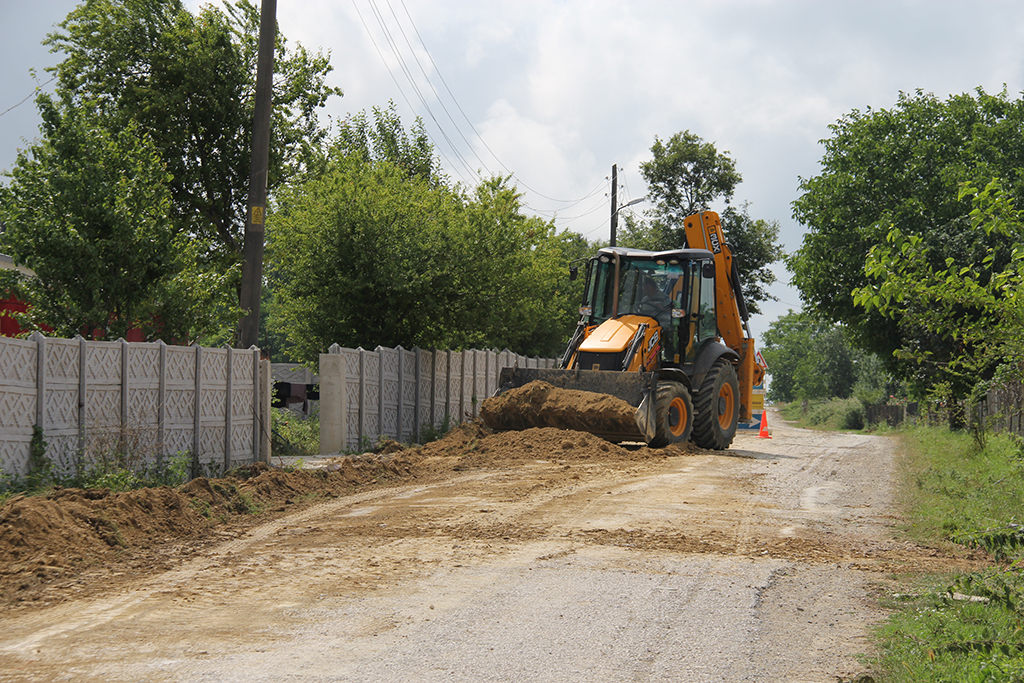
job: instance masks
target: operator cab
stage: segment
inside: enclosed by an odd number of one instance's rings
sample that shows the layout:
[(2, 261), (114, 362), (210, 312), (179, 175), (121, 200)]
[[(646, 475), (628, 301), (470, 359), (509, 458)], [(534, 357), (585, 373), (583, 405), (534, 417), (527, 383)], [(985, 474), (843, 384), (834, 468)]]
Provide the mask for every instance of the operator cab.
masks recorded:
[[(609, 320), (637, 321), (644, 319), (652, 329), (655, 323), (661, 331), (657, 363), (648, 363), (647, 370), (656, 367), (678, 367), (694, 361), (702, 343), (719, 338), (715, 305), (715, 276), (714, 253), (703, 249), (681, 249), (657, 252), (610, 247), (601, 250), (588, 262), (585, 289), (584, 302), (580, 309), (581, 325), (590, 332)], [(573, 364), (577, 367), (591, 368), (590, 364)]]

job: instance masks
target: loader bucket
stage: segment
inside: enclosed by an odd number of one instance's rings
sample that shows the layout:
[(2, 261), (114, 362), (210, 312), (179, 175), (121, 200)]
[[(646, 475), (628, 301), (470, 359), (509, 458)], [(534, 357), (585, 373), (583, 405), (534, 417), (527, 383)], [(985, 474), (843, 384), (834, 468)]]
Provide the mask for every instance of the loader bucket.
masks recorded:
[(501, 371), (499, 391), (481, 406), (480, 416), (488, 426), (497, 430), (520, 430), (532, 427), (553, 427), (587, 432), (616, 443), (626, 441), (650, 441), (654, 435), (653, 401), (646, 401), (657, 381), (657, 373), (631, 373), (612, 371), (505, 368)]

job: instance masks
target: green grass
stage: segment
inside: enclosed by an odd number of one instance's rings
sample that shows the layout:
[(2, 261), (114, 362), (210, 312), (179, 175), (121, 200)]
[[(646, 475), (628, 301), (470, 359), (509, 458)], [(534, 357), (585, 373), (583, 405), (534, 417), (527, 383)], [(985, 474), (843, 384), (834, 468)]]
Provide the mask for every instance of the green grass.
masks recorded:
[(320, 454), (319, 414), (315, 412), (307, 418), (295, 412), (281, 408), (271, 408), (272, 422), (272, 454), (286, 456), (315, 456)]
[(892, 615), (874, 634), (879, 654), (875, 664), (881, 682), (905, 683), (925, 681), (967, 683), (1024, 682), (1024, 577), (1021, 570), (1022, 535), (1018, 522), (1024, 510), (1024, 460), (1018, 440), (1005, 436), (991, 437), (982, 449), (968, 433), (953, 433), (944, 428), (912, 427), (896, 432), (903, 451), (900, 463), (901, 500), (906, 521), (904, 533), (919, 543), (935, 546), (949, 545), (955, 542), (986, 548), (998, 558), (998, 565), (984, 571), (951, 576), (919, 576), (905, 579), (911, 598), (891, 601)]
[(778, 406), (781, 414), (788, 421), (793, 422), (802, 427), (832, 430), (859, 430), (864, 428), (866, 423), (866, 413), (862, 402), (855, 398), (844, 399), (816, 400), (808, 401), (806, 408), (798, 401)]

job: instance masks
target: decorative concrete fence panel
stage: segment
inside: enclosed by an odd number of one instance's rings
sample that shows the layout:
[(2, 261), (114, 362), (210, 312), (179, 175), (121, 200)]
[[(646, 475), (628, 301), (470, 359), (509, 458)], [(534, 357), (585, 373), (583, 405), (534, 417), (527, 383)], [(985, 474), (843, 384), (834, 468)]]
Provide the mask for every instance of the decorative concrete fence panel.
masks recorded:
[(321, 354), (319, 365), (321, 453), (359, 450), (383, 436), (405, 442), (420, 441), (426, 429), (436, 429), (447, 422), (451, 426), (478, 416), (480, 403), (497, 390), (500, 368), (513, 366), (539, 368), (557, 367), (557, 359), (528, 358), (507, 351), (471, 350), (459, 352), (377, 347), (374, 351), (344, 348), (334, 344), (328, 354)]
[(164, 457), (189, 452), (209, 470), (218, 471), (270, 457), (261, 435), (270, 412), (260, 397), (269, 392), (261, 384), (259, 350), (169, 346), (161, 343), (106, 342), (50, 338), (36, 332), (27, 340), (0, 338), (0, 467), (6, 475), (27, 475), (34, 427), (41, 427), (47, 456), (64, 474), (79, 472), (101, 459), (115, 457), (125, 465), (139, 468), (163, 464)]

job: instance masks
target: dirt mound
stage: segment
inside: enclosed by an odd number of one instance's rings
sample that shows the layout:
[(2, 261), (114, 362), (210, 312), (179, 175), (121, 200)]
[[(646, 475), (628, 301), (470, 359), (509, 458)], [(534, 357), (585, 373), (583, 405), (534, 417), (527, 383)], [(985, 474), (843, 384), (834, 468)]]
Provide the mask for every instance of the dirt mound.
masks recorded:
[[(132, 573), (137, 565), (161, 566), (185, 548), (217, 539), (217, 526), (255, 520), (254, 513), (286, 511), (289, 505), (348, 494), (362, 487), (420, 477), (427, 478), (456, 470), (512, 466), (533, 461), (623, 462), (680, 455), (694, 449), (689, 443), (660, 450), (643, 447), (623, 448), (584, 431), (546, 427), (495, 433), (480, 421), (461, 424), (438, 441), (413, 449), (389, 440), (377, 452), (331, 459), (324, 468), (289, 471), (259, 463), (242, 467), (219, 479), (198, 478), (176, 488), (162, 487), (115, 493), (105, 490), (55, 489), (40, 496), (15, 496), (0, 507), (0, 605), (39, 597), (40, 587), (64, 577), (70, 583), (87, 568), (118, 567)], [(586, 392), (547, 391), (543, 386), (506, 398), (526, 406), (540, 394), (555, 395), (555, 404), (582, 414), (589, 399), (572, 395)], [(619, 410), (632, 420), (632, 408), (621, 402)], [(138, 558), (146, 553), (160, 559), (147, 563)], [(608, 409), (596, 408), (606, 417)]]
[(635, 407), (613, 396), (583, 391), (557, 388), (544, 381), (534, 381), (525, 385), (487, 399), (482, 403), (480, 413), (482, 420), (491, 428), (497, 430), (521, 430), (533, 427), (547, 427), (599, 434), (616, 434), (635, 435), (635, 439), (642, 439), (634, 419)]
[(146, 547), (165, 540), (193, 538), (206, 532), (207, 522), (192, 508), (188, 497), (178, 490), (165, 487), (118, 493), (101, 490), (57, 489), (44, 496), (15, 497), (0, 508), (0, 600), (6, 602), (39, 583), (67, 575), (73, 568), (112, 559), (119, 550), (131, 547)]

